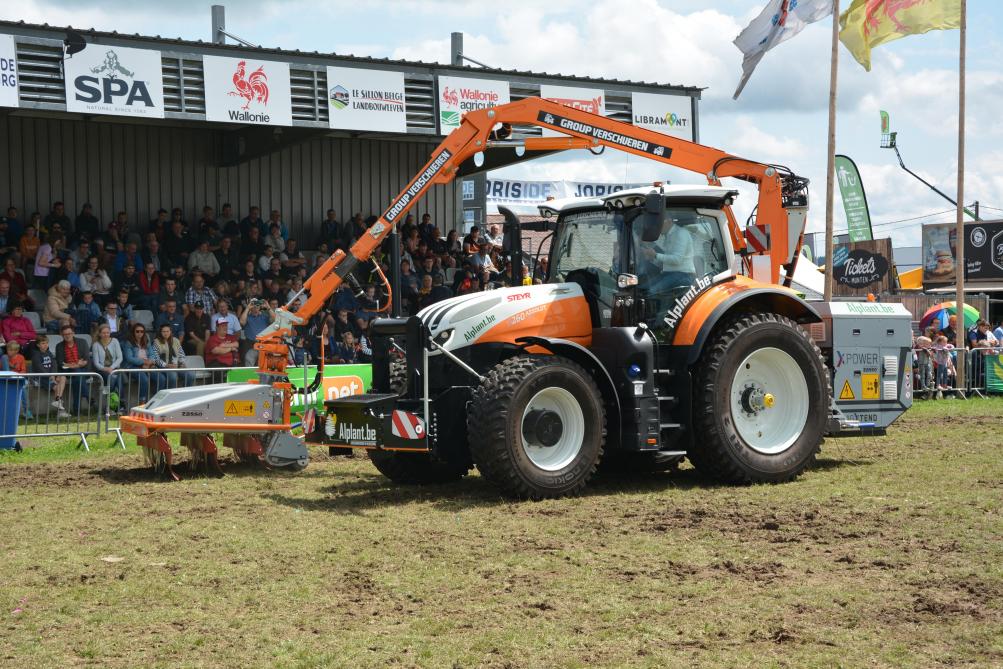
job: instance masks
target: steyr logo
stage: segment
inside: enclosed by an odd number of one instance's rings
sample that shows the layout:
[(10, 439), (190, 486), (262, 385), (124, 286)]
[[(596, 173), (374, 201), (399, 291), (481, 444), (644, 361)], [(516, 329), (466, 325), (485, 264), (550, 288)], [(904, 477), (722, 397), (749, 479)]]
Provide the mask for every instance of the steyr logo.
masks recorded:
[(252, 102), (258, 102), (265, 106), (268, 104), (269, 90), (267, 82), (268, 78), (262, 66), (259, 67), (248, 76), (246, 76), (246, 61), (241, 60), (238, 64), (237, 68), (232, 78), (235, 90), (227, 94), (240, 97), (246, 101), (242, 109), (247, 110)]
[(128, 69), (121, 63), (115, 50), (107, 50), (103, 63), (88, 70), (96, 76), (81, 75), (74, 78), (75, 99), (85, 103), (122, 104), (129, 106), (140, 104), (146, 107), (153, 107), (154, 103), (146, 82), (134, 79), (135, 75), (134, 71)]

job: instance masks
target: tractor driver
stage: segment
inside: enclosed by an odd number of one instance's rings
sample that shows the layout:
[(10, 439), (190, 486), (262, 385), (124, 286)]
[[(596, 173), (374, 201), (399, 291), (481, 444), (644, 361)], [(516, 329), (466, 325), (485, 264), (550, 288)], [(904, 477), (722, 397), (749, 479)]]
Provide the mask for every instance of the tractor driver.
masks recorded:
[(640, 242), (640, 258), (644, 261), (642, 271), (648, 278), (647, 292), (651, 295), (668, 292), (675, 288), (691, 285), (695, 279), (694, 248), (691, 234), (682, 225), (694, 218), (684, 212), (674, 212), (670, 210), (666, 214), (659, 239), (653, 242)]

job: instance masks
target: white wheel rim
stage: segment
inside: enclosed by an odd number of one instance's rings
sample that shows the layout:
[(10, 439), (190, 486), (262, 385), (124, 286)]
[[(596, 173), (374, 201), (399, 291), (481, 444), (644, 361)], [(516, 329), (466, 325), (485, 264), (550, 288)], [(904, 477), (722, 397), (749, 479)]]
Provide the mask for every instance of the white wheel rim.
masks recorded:
[[(523, 413), (519, 428), (519, 434), (523, 449), (530, 461), (537, 467), (546, 471), (557, 471), (566, 467), (577, 457), (583, 446), (585, 429), (584, 424), (584, 414), (579, 403), (569, 391), (558, 387), (550, 387), (538, 392), (527, 405)], [(527, 438), (523, 430), (528, 416), (535, 411), (548, 411), (556, 414), (561, 423), (561, 433), (559, 439), (552, 446), (545, 446), (531, 437)]]
[(776, 348), (763, 348), (753, 352), (742, 362), (735, 374), (731, 389), (731, 412), (733, 421), (740, 436), (754, 451), (771, 455), (780, 453), (791, 447), (801, 435), (808, 419), (809, 402), (807, 381), (799, 364), (789, 353)]

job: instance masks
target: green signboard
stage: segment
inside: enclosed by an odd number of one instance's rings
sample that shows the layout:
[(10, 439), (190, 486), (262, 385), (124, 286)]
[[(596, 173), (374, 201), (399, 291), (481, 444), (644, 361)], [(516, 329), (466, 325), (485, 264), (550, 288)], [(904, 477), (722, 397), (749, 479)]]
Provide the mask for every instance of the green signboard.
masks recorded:
[(842, 155), (835, 155), (835, 171), (841, 194), (848, 225), (849, 239), (852, 242), (872, 240), (872, 229), (866, 197), (858, 169), (853, 161), (849, 157)]
[[(353, 365), (325, 365), (321, 389), (309, 395), (308, 403), (319, 410), (323, 408), (324, 400), (367, 392), (372, 382), (372, 372), (370, 364), (357, 364)], [(293, 387), (304, 388), (311, 384), (316, 374), (316, 366), (307, 366), (305, 375), (303, 367), (289, 367), (287, 371)], [(257, 377), (257, 370), (230, 370), (227, 375), (227, 381), (232, 382), (246, 381)], [(296, 411), (303, 411), (303, 395), (294, 395), (291, 410)]]
[(995, 393), (1003, 393), (1003, 355), (999, 354), (993, 354), (984, 356), (986, 387), (988, 392)]

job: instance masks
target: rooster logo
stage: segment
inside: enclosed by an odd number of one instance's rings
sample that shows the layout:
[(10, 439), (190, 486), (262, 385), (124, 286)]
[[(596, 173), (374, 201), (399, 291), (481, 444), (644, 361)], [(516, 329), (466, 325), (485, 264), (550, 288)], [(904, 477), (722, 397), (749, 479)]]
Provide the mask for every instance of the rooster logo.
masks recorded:
[(246, 72), (246, 61), (241, 60), (238, 64), (237, 69), (232, 78), (235, 90), (230, 92), (229, 95), (238, 96), (247, 100), (241, 109), (246, 110), (254, 100), (267, 106), (269, 95), (269, 90), (267, 82), (267, 76), (262, 66), (252, 72), (249, 76), (245, 76)]
[(455, 106), (459, 106), (459, 98), (456, 90), (453, 90), (448, 87), (443, 90), (442, 98), (445, 103)]
[(869, 35), (874, 30), (878, 30), (881, 20), (879, 15), (881, 11), (896, 27), (896, 32), (907, 33), (909, 28), (897, 18), (897, 13), (918, 5), (923, 4), (927, 0), (867, 0), (866, 5), (865, 24), (864, 29), (865, 35)]

